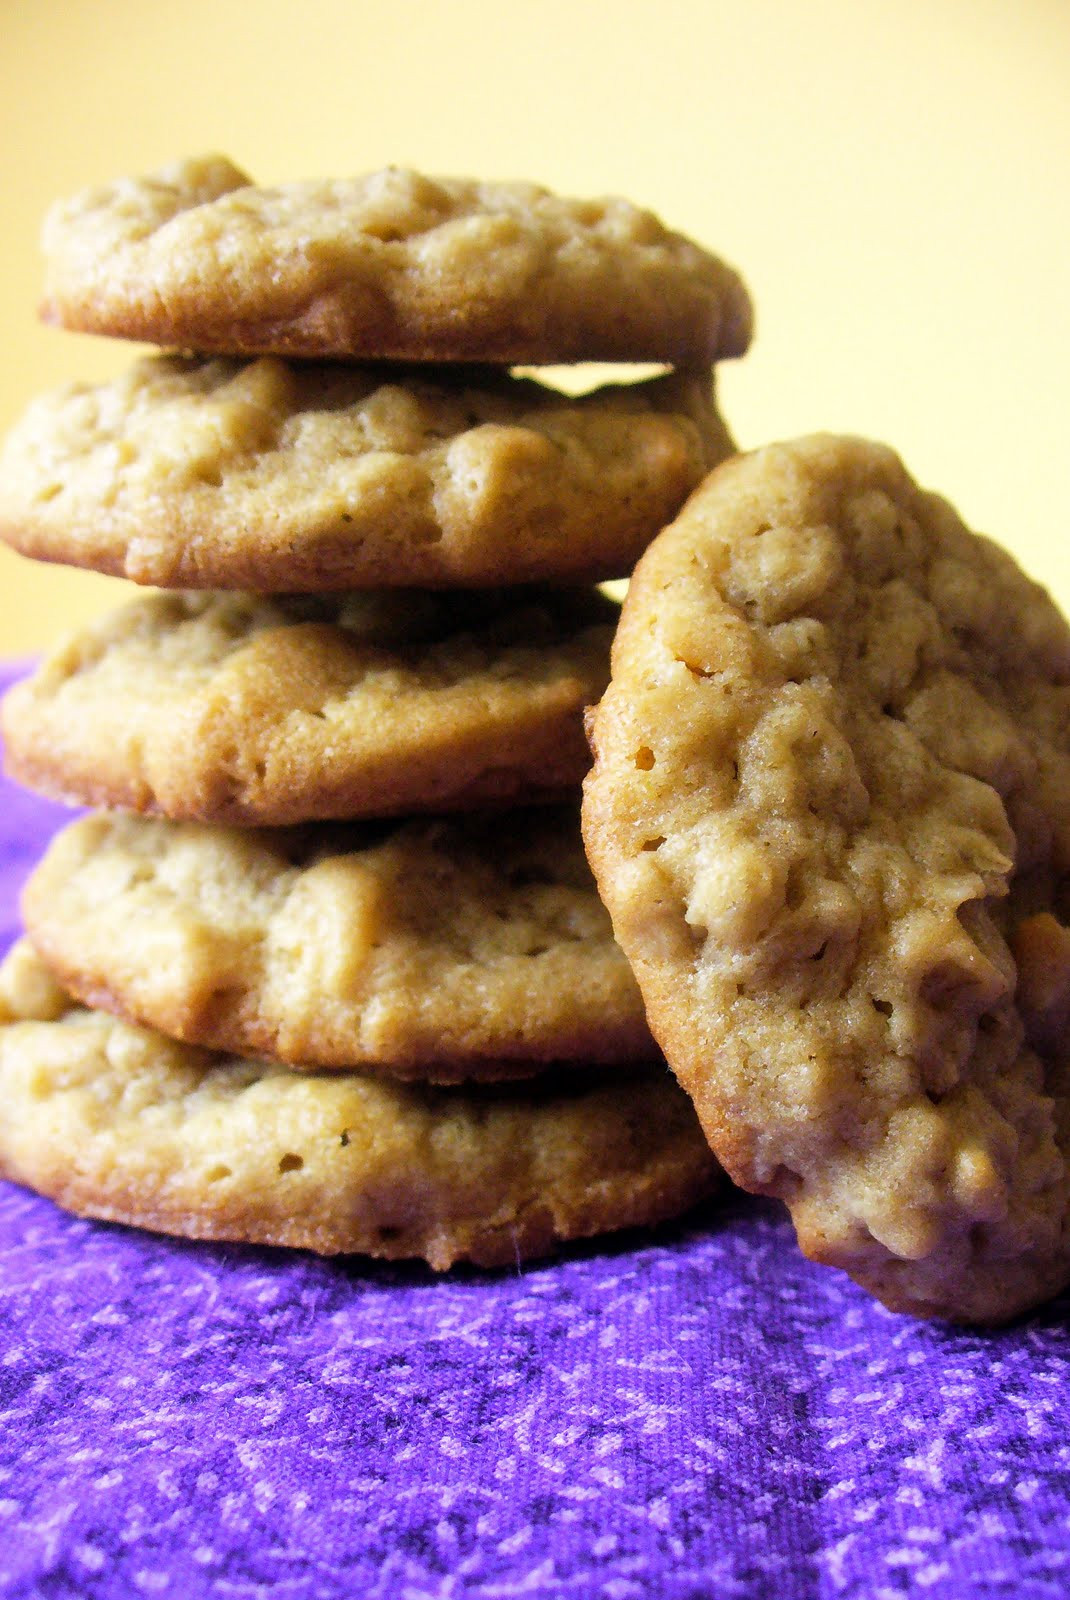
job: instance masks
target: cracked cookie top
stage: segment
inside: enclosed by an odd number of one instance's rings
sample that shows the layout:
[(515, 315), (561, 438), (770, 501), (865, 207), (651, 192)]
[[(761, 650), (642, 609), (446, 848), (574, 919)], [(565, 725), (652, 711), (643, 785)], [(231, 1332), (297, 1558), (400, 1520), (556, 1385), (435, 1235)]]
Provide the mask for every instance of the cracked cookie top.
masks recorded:
[(891, 450), (856, 440), (818, 437), (759, 451), (718, 468), (646, 554), (632, 581), (614, 651), (612, 683), (591, 721), (596, 763), (585, 793), (585, 841), (618, 936), (638, 977), (654, 1032), (695, 1103), (712, 1145), (739, 1183), (786, 1200), (807, 1253), (846, 1269), (893, 1307), (972, 1320), (999, 1320), (1050, 1294), (1069, 1277), (1066, 1059), (1070, 988), (1070, 630), (1048, 598), (997, 545), (969, 531), (946, 502), (917, 488)]

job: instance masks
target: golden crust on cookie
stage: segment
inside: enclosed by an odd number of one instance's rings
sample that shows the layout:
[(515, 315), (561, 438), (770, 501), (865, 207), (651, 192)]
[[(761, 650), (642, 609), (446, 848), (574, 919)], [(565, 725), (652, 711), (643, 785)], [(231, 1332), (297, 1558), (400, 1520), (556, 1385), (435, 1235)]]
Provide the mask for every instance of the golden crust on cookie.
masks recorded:
[(546, 808), (441, 820), (268, 831), (100, 815), (76, 821), (55, 839), (25, 888), (23, 907), (32, 942), (69, 991), (84, 1001), (190, 1042), (312, 1066), (363, 1067), (401, 1077), (443, 1082), (529, 1076), (551, 1061), (646, 1062), (653, 1052), (638, 991), (612, 933), (583, 855), (576, 808)]
[(47, 271), (42, 316), (67, 327), (202, 351), (360, 359), (481, 361), (522, 364), (591, 360), (658, 361), (691, 368), (743, 352), (750, 339), (752, 309), (735, 271), (688, 239), (665, 228), (653, 214), (621, 199), (566, 200), (535, 185), (434, 179), (394, 167), (350, 180), (301, 182), (261, 189), (223, 156), (177, 162), (146, 178), (128, 178), (81, 192), (51, 208), (42, 233)]
[(614, 650), (612, 683), (590, 723), (597, 760), (585, 793), (584, 836), (601, 891), (643, 991), (652, 1029), (696, 1106), (713, 1147), (737, 1182), (786, 1200), (807, 1253), (841, 1267), (895, 1308), (968, 1320), (1002, 1320), (1047, 1297), (1070, 1278), (1067, 1063), (1070, 1004), (1070, 631), (1046, 595), (997, 546), (967, 530), (947, 503), (918, 489), (891, 451), (855, 440), (820, 437), (759, 451), (718, 468), (646, 555), (633, 579)]
[(617, 606), (595, 590), (548, 591), (533, 587), (509, 591), (380, 591), (309, 597), (268, 597), (215, 591), (143, 595), (69, 639), (5, 697), (2, 715), (7, 769), (19, 780), (60, 799), (192, 819), (263, 825), (436, 810), (463, 810), (490, 803), (538, 802), (578, 786), (590, 763), (581, 716), (606, 686)]
[(536, 381), (483, 369), (438, 371), (174, 357), (147, 358), (111, 383), (73, 385), (34, 400), (0, 447), (0, 534), (21, 553), (164, 587), (245, 589), (266, 593), (392, 586), (482, 586), (539, 581), (593, 581), (623, 576), (710, 466), (731, 453), (732, 443), (716, 409), (711, 378), (673, 374), (569, 397)]
[(51, 1197), (75, 1213), (179, 1235), (399, 1258), (422, 1257), (439, 1271), (460, 1260), (494, 1267), (552, 1251), (559, 1242), (668, 1219), (712, 1192), (717, 1169), (686, 1098), (665, 1070), (647, 1069), (609, 1084), (581, 1074), (537, 1088), (451, 1090), (384, 1082), (358, 1073), (298, 1075), (271, 1063), (218, 1056), (72, 1005), (25, 946), (17, 946), (0, 970), (0, 1173)]

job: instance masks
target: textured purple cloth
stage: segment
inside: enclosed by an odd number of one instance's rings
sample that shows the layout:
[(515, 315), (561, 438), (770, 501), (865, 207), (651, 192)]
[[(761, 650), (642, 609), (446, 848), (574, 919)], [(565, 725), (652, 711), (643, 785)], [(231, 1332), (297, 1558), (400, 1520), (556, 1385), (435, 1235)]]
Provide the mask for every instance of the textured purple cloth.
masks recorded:
[[(44, 1200), (0, 1182), (0, 1596), (77, 1600), (273, 1596), (285, 1600), (684, 1600), (1014, 1596), (1058, 1600), (1070, 1594), (1070, 1342), (1065, 1298), (1007, 1331), (965, 1332), (890, 1315), (839, 1275), (804, 1263), (778, 1210), (738, 1195), (653, 1235), (630, 1235), (519, 1273), (431, 1272), (253, 1248), (184, 1243), (71, 1219)], [(63, 813), (6, 785), (0, 791), (0, 936), (14, 931), (16, 886)]]

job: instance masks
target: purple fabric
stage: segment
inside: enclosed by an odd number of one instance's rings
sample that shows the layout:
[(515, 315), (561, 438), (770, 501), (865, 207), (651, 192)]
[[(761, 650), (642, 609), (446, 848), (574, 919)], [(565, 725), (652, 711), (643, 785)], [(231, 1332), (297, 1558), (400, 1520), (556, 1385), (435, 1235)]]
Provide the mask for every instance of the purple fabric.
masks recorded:
[[(835, 1273), (804, 1263), (778, 1210), (737, 1195), (670, 1228), (569, 1251), (564, 1260), (518, 1272), (449, 1274), (243, 1247), (184, 1243), (76, 1220), (11, 1184), (0, 1184), (0, 1596), (111, 1600), (133, 1596), (278, 1597), (282, 1600), (650, 1600), (972, 1597), (1061, 1600), (1070, 1592), (1070, 1410), (1066, 1297), (1007, 1331), (965, 1332), (891, 1315)], [(0, 789), (0, 935), (14, 930), (16, 886), (63, 813), (6, 785)]]

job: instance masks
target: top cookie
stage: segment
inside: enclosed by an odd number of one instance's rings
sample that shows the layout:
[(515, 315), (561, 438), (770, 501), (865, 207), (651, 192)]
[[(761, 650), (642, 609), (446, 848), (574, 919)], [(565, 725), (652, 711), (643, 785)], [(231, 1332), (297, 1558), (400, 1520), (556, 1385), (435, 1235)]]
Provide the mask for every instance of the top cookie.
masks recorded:
[(744, 352), (752, 330), (749, 298), (738, 276), (727, 265), (624, 199), (565, 200), (533, 185), (428, 178), (396, 167), (351, 180), (302, 182), (262, 190), (223, 156), (171, 164), (151, 176), (89, 189), (51, 208), (43, 232), (46, 272), (43, 318), (67, 327), (204, 351), (369, 359), (546, 363), (586, 360), (660, 361), (692, 367)]
[(945, 502), (918, 489), (890, 450), (856, 441), (821, 437), (762, 451), (716, 470), (636, 569), (614, 651), (614, 679), (592, 722), (597, 761), (585, 798), (585, 840), (618, 937), (639, 978), (652, 1028), (694, 1100), (711, 1143), (738, 1182), (786, 1199), (807, 1253), (844, 1268), (892, 1307), (968, 1320), (1001, 1320), (1050, 1295), (1070, 1277), (1070, 1085), (1067, 1074), (1070, 955), (1066, 889), (1070, 860), (1070, 631), (1047, 597), (999, 548), (968, 531)]

